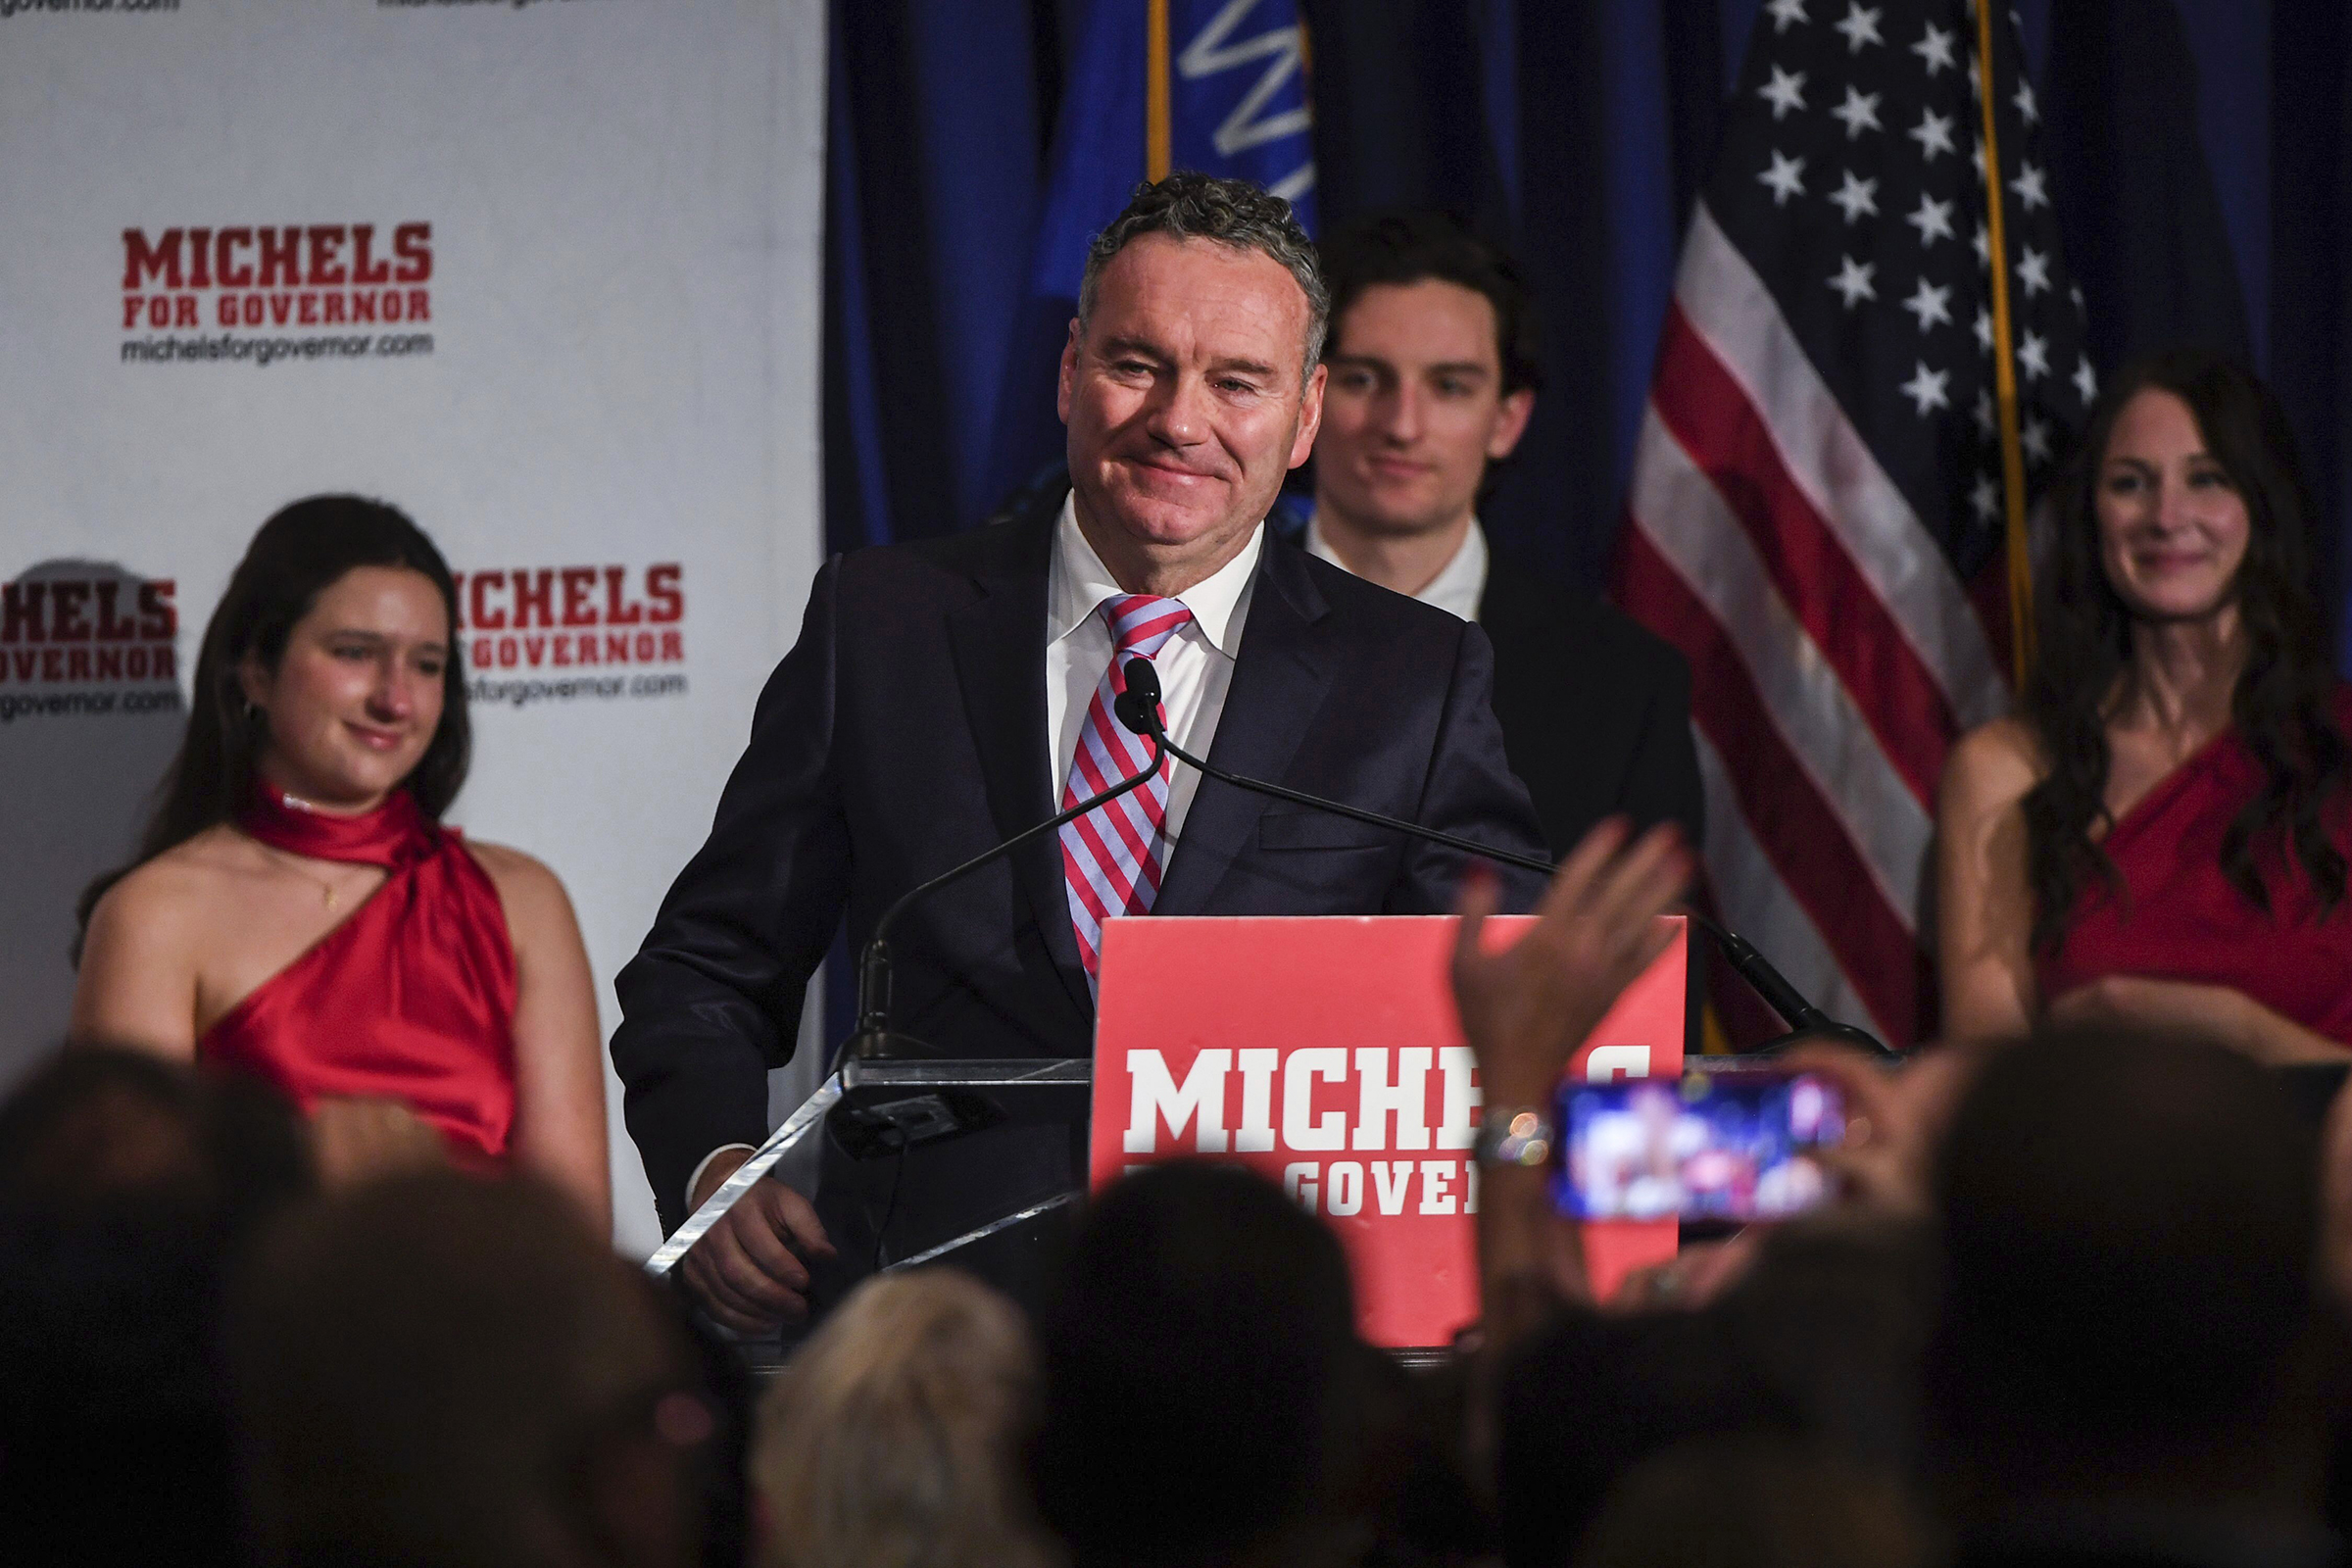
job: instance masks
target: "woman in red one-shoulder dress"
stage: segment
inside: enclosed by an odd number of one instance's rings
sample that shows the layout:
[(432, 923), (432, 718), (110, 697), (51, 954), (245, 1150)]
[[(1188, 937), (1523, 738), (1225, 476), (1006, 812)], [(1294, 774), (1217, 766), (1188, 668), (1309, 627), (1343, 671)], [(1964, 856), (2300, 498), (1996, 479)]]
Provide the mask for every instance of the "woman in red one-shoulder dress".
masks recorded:
[(2352, 698), (2336, 675), (2313, 585), (2308, 504), (2280, 408), (2247, 370), (2218, 356), (2183, 350), (2129, 368), (2092, 410), (2082, 452), (2052, 495), (2057, 531), (2036, 612), (2037, 659), (2015, 715), (1968, 734), (1948, 761), (1938, 812), (1938, 944), (1946, 1034), (1959, 1037), (2019, 1033), (2039, 1016), (2197, 1030), (2266, 1061), (2339, 1060), (2352, 1049), (2352, 912), (2345, 896), (2352, 838)]
[(570, 905), (554, 874), (522, 853), (466, 840), (438, 820), (464, 781), (470, 749), (450, 571), (432, 543), (398, 510), (355, 497), (321, 496), (288, 505), (261, 528), (209, 624), (197, 662), (188, 731), (135, 863), (98, 882), (84, 900), (85, 935), (71, 1034), (260, 1074), (311, 1112), (324, 1164), (362, 1170), (439, 1150), (462, 1166), (527, 1169), (570, 1194), (597, 1227), (610, 1226), (610, 1190), (601, 1047), (589, 969)]

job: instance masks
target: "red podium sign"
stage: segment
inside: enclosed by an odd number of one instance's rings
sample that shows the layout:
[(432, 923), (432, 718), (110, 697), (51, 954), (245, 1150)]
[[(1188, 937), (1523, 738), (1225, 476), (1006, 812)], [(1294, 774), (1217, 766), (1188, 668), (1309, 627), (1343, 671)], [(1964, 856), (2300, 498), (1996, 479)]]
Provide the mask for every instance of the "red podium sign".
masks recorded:
[[(1349, 1254), (1363, 1335), (1392, 1348), (1443, 1346), (1479, 1314), (1474, 1236), (1479, 1175), (1473, 1155), (1482, 1090), (1449, 992), (1452, 917), (1122, 918), (1104, 925), (1093, 1091), (1091, 1176), (1098, 1189), (1131, 1168), (1179, 1157), (1207, 1156), (1256, 1169), (1333, 1226)], [(1570, 1072), (1592, 1080), (1681, 1073), (1689, 944), (1676, 916), (1677, 935), (1667, 953), (1632, 985), (1575, 1056)], [(1587, 1256), (1595, 1289), (1605, 1295), (1628, 1270), (1674, 1254), (1673, 1223), (1588, 1225)], [(1490, 920), (1495, 941), (1515, 941), (1533, 918)]]

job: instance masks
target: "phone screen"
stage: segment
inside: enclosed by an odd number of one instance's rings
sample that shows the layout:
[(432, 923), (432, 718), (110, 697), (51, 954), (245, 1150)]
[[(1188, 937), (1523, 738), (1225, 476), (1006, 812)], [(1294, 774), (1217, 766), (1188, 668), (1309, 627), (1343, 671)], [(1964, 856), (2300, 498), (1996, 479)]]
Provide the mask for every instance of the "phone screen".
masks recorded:
[(1733, 1224), (1788, 1217), (1817, 1205), (1829, 1196), (1830, 1181), (1813, 1152), (1840, 1142), (1845, 1127), (1841, 1098), (1833, 1084), (1813, 1074), (1764, 1068), (1690, 1073), (1677, 1080), (1624, 1080), (1608, 1084), (1570, 1084), (1560, 1090), (1556, 1124), (1564, 1129), (1564, 1153), (1555, 1173), (1554, 1199), (1560, 1213), (1579, 1219), (1666, 1219)]

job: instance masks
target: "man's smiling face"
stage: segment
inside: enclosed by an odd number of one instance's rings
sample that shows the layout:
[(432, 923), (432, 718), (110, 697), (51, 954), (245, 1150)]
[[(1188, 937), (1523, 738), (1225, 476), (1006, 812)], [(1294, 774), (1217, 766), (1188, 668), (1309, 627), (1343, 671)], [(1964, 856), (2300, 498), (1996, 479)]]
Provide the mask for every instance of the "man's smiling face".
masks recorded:
[(1176, 592), (1210, 575), (1239, 553), (1272, 505), (1286, 471), (1306, 460), (1319, 419), (1325, 370), (1303, 371), (1310, 310), (1305, 294), (1286, 268), (1265, 253), (1150, 233), (1127, 244), (1100, 273), (1090, 318), (1073, 328), (1061, 361), (1058, 402), (1081, 526), (1104, 563), (1131, 591)]

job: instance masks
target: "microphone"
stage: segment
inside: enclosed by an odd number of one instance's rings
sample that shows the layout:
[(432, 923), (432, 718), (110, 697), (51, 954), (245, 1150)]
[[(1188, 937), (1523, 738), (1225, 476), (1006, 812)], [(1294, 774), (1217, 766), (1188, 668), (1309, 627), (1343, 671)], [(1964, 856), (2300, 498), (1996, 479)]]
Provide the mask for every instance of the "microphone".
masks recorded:
[(1776, 1054), (1802, 1039), (1820, 1037), (1836, 1039), (1892, 1058), (1901, 1055), (1866, 1030), (1833, 1019), (1801, 994), (1742, 937), (1700, 912), (1686, 908), (1687, 915), (1714, 938), (1734, 971), (1788, 1024), (1788, 1032), (1757, 1048), (1751, 1054)]
[[(1101, 792), (1022, 831), (962, 863), (908, 890), (884, 910), (859, 957), (858, 1028), (842, 1049), (862, 1060), (933, 1056), (939, 1054), (922, 1041), (891, 1031), (892, 972), (888, 934), (895, 921), (909, 906), (931, 893), (1007, 856), (1021, 846), (1121, 797), (1147, 783), (1163, 764), (1164, 737), (1142, 730), (1130, 715), (1128, 695), (1116, 699), (1121, 722), (1152, 745), (1152, 759), (1143, 768)], [(1158, 690), (1155, 671), (1151, 674), (1152, 715), (1156, 716)], [(1126, 667), (1131, 683), (1137, 666), (1151, 672), (1150, 661), (1138, 658)]]
[[(1155, 668), (1148, 659), (1134, 658), (1124, 666), (1125, 690), (1114, 702), (1114, 714), (1124, 727), (1208, 777), (1243, 790), (1317, 809), (1547, 876), (1556, 870), (1555, 862), (1494, 848), (1426, 826), (1228, 772), (1179, 748), (1167, 734), (1160, 713), (1161, 695)], [(1898, 1055), (1868, 1031), (1835, 1020), (1810, 1002), (1745, 940), (1700, 911), (1685, 906), (1686, 917), (1715, 938), (1732, 967), (1789, 1026), (1789, 1032), (1758, 1048), (1754, 1054), (1776, 1054), (1803, 1037), (1835, 1038), (1886, 1055)]]
[(1156, 674), (1149, 660), (1131, 659), (1125, 667), (1126, 691), (1115, 701), (1114, 715), (1126, 727), (1206, 776), (1244, 790), (1298, 804), (1548, 876), (1556, 868), (1550, 860), (1497, 849), (1422, 825), (1227, 772), (1178, 748), (1166, 732), (1160, 713), (1161, 695)]

